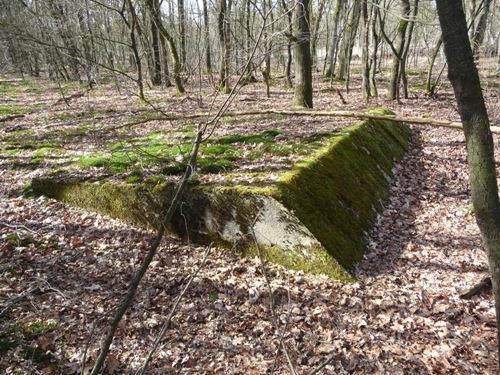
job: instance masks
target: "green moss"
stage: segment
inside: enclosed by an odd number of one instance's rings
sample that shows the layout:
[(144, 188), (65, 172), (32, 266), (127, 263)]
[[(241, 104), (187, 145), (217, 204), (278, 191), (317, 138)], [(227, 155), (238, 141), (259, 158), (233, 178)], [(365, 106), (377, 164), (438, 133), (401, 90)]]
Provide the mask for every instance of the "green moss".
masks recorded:
[(8, 338), (4, 337), (0, 337), (0, 353), (2, 354), (6, 353), (12, 349), (16, 348), (18, 346), (18, 342), (11, 340)]
[(28, 232), (24, 231), (16, 231), (14, 232), (8, 233), (5, 238), (6, 239), (8, 243), (10, 243), (15, 246), (20, 246), (25, 247), (31, 245), (29, 244), (34, 244), (36, 245), (40, 243), (40, 242), (33, 237), (33, 235)]
[(117, 183), (108, 181), (102, 182), (78, 182), (66, 181), (62, 178), (33, 179), (32, 186), (33, 194), (47, 196), (75, 206), (90, 209), (144, 227), (154, 227), (164, 198), (169, 197), (175, 185), (171, 182), (151, 183), (151, 181), (141, 184)]
[(102, 167), (108, 164), (110, 159), (109, 155), (101, 154), (95, 154), (93, 155), (86, 155), (82, 156), (79, 160), (79, 164), (83, 167)]
[(51, 320), (47, 321), (40, 320), (36, 320), (29, 323), (23, 325), (23, 333), (27, 336), (31, 337), (31, 338), (44, 335), (56, 329), (58, 325), (56, 322)]
[(307, 227), (329, 252), (344, 267), (350, 271), (356, 262), (360, 261), (363, 255), (363, 240), (365, 232), (370, 229), (376, 217), (376, 211), (381, 208), (381, 204), (388, 196), (388, 186), (394, 159), (400, 159), (406, 150), (409, 131), (406, 126), (401, 126), (389, 121), (366, 121), (347, 129), (332, 139), (329, 145), (321, 150), (311, 158), (301, 162), (291, 171), (283, 175), (277, 184), (279, 191), (276, 197), (287, 207), (293, 210), (295, 214)]
[(20, 356), (24, 358), (24, 359), (28, 359), (38, 363), (48, 363), (54, 360), (55, 359), (53, 355), (47, 351), (39, 347), (25, 346), (20, 352)]
[(30, 112), (30, 110), (27, 106), (19, 104), (11, 104), (7, 105), (0, 105), (0, 116), (4, 116), (15, 115), (25, 114)]
[[(289, 251), (285, 251), (278, 247), (272, 246), (274, 247), (262, 247), (261, 251), (264, 259), (273, 263), (279, 264), (294, 270), (302, 270), (307, 273), (319, 275), (322, 274), (330, 277), (330, 278), (344, 282), (353, 282), (355, 279), (347, 272), (335, 262), (336, 261), (326, 254), (323, 248), (314, 248), (307, 250), (313, 254), (307, 258)], [(251, 246), (245, 250), (245, 255), (257, 256), (258, 252), (255, 246)]]

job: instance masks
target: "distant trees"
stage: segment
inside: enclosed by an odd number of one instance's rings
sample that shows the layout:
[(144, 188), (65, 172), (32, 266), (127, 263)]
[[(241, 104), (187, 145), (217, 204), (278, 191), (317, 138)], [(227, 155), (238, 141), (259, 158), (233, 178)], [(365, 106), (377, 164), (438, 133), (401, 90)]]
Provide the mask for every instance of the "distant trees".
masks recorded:
[[(236, 75), (245, 74), (242, 83), (250, 84), (263, 79), (269, 92), (275, 77), (285, 77), (288, 88), (295, 85), (295, 104), (312, 106), (312, 88), (308, 65), (332, 82), (343, 82), (348, 90), (351, 78), (362, 80), (364, 97), (377, 96), (381, 88), (387, 90), (387, 98), (408, 97), (407, 68), (429, 65), (426, 88), (429, 95), (434, 94), (441, 70), (433, 67), (442, 61), (435, 9), (432, 3), (415, 0), (226, 0), (190, 2), (183, 0), (86, 0), (79, 1), (25, 0), (0, 0), (0, 46), (5, 53), (0, 55), (0, 63), (21, 74), (44, 75), (56, 80), (77, 80), (93, 84), (112, 75), (124, 77), (136, 83), (139, 98), (147, 86), (174, 85), (179, 93), (183, 93), (193, 74), (205, 78), (223, 93), (228, 93)], [(491, 0), (465, 0), (469, 34), (476, 58), (480, 52), (498, 55), (499, 24), (491, 14), (497, 5)], [(261, 43), (251, 62), (246, 64), (255, 43), (257, 34), (265, 21), (266, 25)], [(378, 81), (378, 74), (389, 72), (389, 84), (381, 85)]]

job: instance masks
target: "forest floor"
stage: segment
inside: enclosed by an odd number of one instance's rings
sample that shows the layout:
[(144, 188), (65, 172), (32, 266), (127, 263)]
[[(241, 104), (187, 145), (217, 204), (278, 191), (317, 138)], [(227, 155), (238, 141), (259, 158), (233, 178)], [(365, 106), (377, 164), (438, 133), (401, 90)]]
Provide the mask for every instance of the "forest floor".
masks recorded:
[[(268, 264), (267, 273), (274, 291), (279, 327), (273, 326), (266, 285), (258, 259), (242, 258), (222, 249), (214, 249), (186, 295), (150, 367), (150, 374), (266, 374), (276, 365), (275, 374), (290, 374), (284, 354), (275, 355), (283, 330), (285, 347), (298, 374), (307, 374), (328, 358), (332, 361), (322, 371), (327, 374), (494, 374), (498, 371), (496, 355), (496, 329), (492, 296), (486, 292), (466, 301), (458, 296), (487, 275), (487, 264), (470, 200), (465, 145), (461, 131), (444, 128), (414, 126), (410, 151), (395, 168), (390, 200), (369, 237), (366, 256), (356, 269), (357, 283), (345, 284)], [(0, 107), (8, 114), (30, 110), (25, 116), (0, 123), (0, 189), (0, 374), (78, 374), (86, 349), (88, 365), (92, 363), (114, 307), (126, 291), (127, 283), (142, 259), (152, 234), (109, 218), (48, 199), (22, 197), (22, 191), (32, 178), (59, 168), (75, 173), (104, 175), (113, 170), (108, 163), (82, 164), (82, 155), (107, 152), (103, 149), (120, 136), (140, 137), (170, 126), (180, 128), (186, 124), (154, 121), (116, 133), (105, 131), (134, 119), (144, 108), (125, 88), (119, 93), (110, 84), (64, 104), (56, 87), (42, 81), (16, 81), (4, 86)], [(206, 249), (170, 237), (165, 240), (115, 338), (106, 371), (111, 374), (135, 373), (142, 365), (165, 318), (192, 271), (200, 264)], [(327, 133), (354, 122), (340, 119), (278, 118), (272, 116), (222, 123), (217, 138), (237, 134), (259, 134), (267, 128), (279, 130), (279, 141), (288, 147), (296, 137)], [(436, 98), (427, 98), (418, 90), (410, 93), (410, 99), (393, 104), (380, 97), (368, 105), (391, 107), (397, 114), (458, 120), (451, 91), (444, 86)], [(275, 86), (268, 100), (263, 83), (246, 86), (235, 100), (233, 109), (290, 108), (292, 92)], [(146, 96), (167, 112), (184, 113), (207, 110), (213, 97), (204, 95), (176, 96), (173, 91), (149, 90)], [(249, 162), (244, 152), (224, 167), (233, 170), (273, 165), (279, 159), (277, 169), (288, 167), (304, 149), (276, 154), (266, 149)], [(321, 83), (314, 102), (317, 109), (364, 109), (368, 106), (361, 98), (356, 82), (343, 105), (337, 93)], [(493, 125), (500, 125), (497, 77), (495, 83), (484, 90)], [(267, 142), (244, 143), (251, 153)], [(221, 173), (204, 173), (206, 179), (220, 179)], [(76, 87), (62, 87), (70, 94), (80, 90)], [(495, 136), (495, 150), (500, 152), (500, 138)]]

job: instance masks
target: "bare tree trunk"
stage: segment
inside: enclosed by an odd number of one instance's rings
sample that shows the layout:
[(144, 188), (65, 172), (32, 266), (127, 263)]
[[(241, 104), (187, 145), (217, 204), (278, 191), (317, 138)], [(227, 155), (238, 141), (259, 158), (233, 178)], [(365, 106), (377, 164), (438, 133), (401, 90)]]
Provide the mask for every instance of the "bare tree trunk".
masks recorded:
[(326, 1), (324, 0), (319, 0), (319, 4), (318, 11), (314, 25), (311, 42), (311, 52), (313, 69), (317, 71), (317, 44), (319, 36), (319, 31)]
[(177, 47), (173, 38), (168, 31), (164, 26), (161, 19), (161, 8), (155, 8), (155, 5), (152, 0), (148, 0), (146, 4), (147, 4), (148, 10), (153, 21), (156, 25), (162, 39), (164, 49), (166, 48), (165, 44), (168, 44), (168, 49), (169, 49), (173, 64), (173, 75), (174, 83), (178, 92), (182, 94), (185, 91), (183, 85), (181, 75), (181, 65), (177, 51)]
[[(291, 78), (292, 55), (292, 42), (291, 38), (288, 38), (287, 47), (287, 58), (285, 70), (286, 80), (287, 78), (287, 84), (289, 87), (293, 87), (292, 76)], [(287, 6), (285, 0), (281, 0), (281, 4), (283, 9), (286, 14), (288, 23), (287, 22), (288, 28), (288, 32), (291, 36), (293, 33), (293, 17), (292, 12)]]
[(346, 26), (339, 51), (339, 64), (338, 71), (336, 77), (340, 80), (346, 80), (352, 56), (352, 51), (355, 41), (358, 28), (361, 11), (361, 0), (356, 0), (351, 11), (348, 22)]
[(426, 95), (431, 96), (435, 95), (434, 94), (435, 89), (436, 85), (432, 81), (432, 74), (434, 65), (440, 49), (442, 44), (442, 37), (440, 37), (432, 53), (427, 74), (426, 85), (425, 87)]
[(204, 20), (205, 42), (205, 47), (206, 65), (207, 73), (210, 77), (212, 74), (211, 50), (210, 45), (210, 34), (209, 17), (207, 4), (207, 0), (203, 0), (203, 14)]
[(181, 69), (183, 72), (186, 68), (185, 63), (186, 65), (186, 25), (184, 4), (184, 0), (177, 0), (178, 8), (179, 26), (180, 48), (180, 59)]
[(218, 25), (219, 38), (222, 50), (221, 53), (220, 72), (219, 83), (219, 90), (224, 93), (228, 94), (230, 92), (229, 77), (230, 55), (230, 21), (229, 17), (228, 4), (226, 0), (220, 0), (219, 6)]
[(484, 0), (484, 9), (483, 9), (472, 38), (473, 53), (476, 60), (479, 59), (479, 54), (480, 48), (483, 42), (486, 30), (487, 20), (489, 16), (490, 12), (490, 7), (493, 0)]
[[(497, 185), (493, 144), (489, 120), (482, 93), (479, 76), (474, 61), (470, 43), (468, 36), (465, 16), (461, 2), (454, 0), (437, 0), (436, 2), (442, 33), (444, 48), (448, 64), (448, 75), (454, 89), (455, 95), (465, 134), (469, 168), (471, 192), (477, 223), (481, 232), (484, 246), (487, 252), (494, 293), (497, 325), (497, 339), (500, 344), (500, 204)], [(500, 346), (498, 344), (498, 353), (500, 359)]]
[[(151, 19), (150, 24), (150, 28), (152, 44), (153, 73), (151, 77), (151, 81), (153, 86), (158, 86), (162, 84), (161, 75), (161, 69), (160, 46), (158, 28), (155, 23), (153, 19)], [(154, 9), (159, 9), (159, 4), (158, 0), (148, 0), (151, 1)]]
[(244, 10), (245, 16), (245, 40), (246, 60), (251, 62), (246, 65), (246, 71), (244, 76), (242, 80), (245, 84), (257, 82), (257, 80), (254, 76), (253, 71), (254, 73), (254, 64), (250, 61), (250, 57), (252, 53), (252, 40), (251, 17), (252, 13), (251, 12), (251, 0), (244, 0), (244, 4), (245, 6)]
[(334, 13), (334, 22), (332, 27), (332, 31), (333, 35), (331, 40), (329, 53), (328, 65), (325, 75), (326, 78), (331, 78), (334, 76), (337, 54), (338, 54), (339, 36), (339, 23), (340, 17), (347, 2), (346, 0), (337, 0), (337, 2)]
[[(391, 75), (389, 88), (387, 96), (389, 100), (394, 100), (399, 99), (399, 84), (401, 64), (405, 43), (406, 34), (410, 12), (410, 5), (409, 0), (401, 0), (401, 16), (398, 27), (397, 35), (396, 46), (386, 37), (386, 39), (393, 52), (393, 57)], [(383, 29), (382, 24), (380, 29)]]
[(302, 107), (313, 108), (312, 72), (311, 54), (310, 47), (310, 28), (309, 30), (310, 19), (309, 14), (310, 0), (298, 0), (295, 12), (296, 35), (295, 52), (295, 81), (294, 104)]
[(128, 10), (130, 17), (130, 21), (127, 20), (123, 12), (121, 13), (123, 20), (127, 25), (129, 29), (130, 40), (131, 42), (131, 47), (133, 54), (135, 65), (137, 72), (137, 77), (136, 81), (138, 86), (138, 93), (139, 99), (143, 101), (145, 100), (144, 93), (143, 84), (142, 65), (140, 57), (136, 38), (135, 34), (137, 27), (137, 18), (134, 7), (131, 0), (126, 0)]
[(405, 99), (408, 99), (408, 84), (407, 79), (406, 68), (408, 57), (408, 55), (412, 39), (415, 22), (418, 12), (419, 4), (419, 0), (414, 0), (412, 16), (408, 26), (406, 39), (401, 61), (400, 64), (401, 65), (400, 70), (400, 78), (402, 82), (403, 90), (403, 95)]
[(363, 33), (362, 56), (362, 89), (364, 98), (368, 101), (371, 96), (370, 79), (369, 49), (369, 27), (370, 25), (369, 20), (368, 7), (367, 0), (362, 0), (362, 7), (363, 29)]
[(371, 93), (372, 96), (377, 97), (378, 95), (378, 91), (376, 81), (376, 77), (378, 66), (378, 49), (380, 41), (380, 36), (377, 32), (376, 27), (376, 21), (378, 17), (380, 10), (378, 6), (378, 0), (374, 0), (372, 7), (371, 21), (372, 41), (373, 46), (371, 55), (370, 60), (370, 71)]

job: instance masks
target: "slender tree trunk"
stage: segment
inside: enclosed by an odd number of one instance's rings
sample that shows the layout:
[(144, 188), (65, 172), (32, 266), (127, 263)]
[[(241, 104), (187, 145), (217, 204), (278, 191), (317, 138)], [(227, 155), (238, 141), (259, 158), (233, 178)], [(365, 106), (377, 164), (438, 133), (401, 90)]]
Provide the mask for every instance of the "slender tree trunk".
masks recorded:
[(230, 92), (229, 77), (230, 55), (230, 32), (228, 4), (226, 0), (220, 0), (219, 6), (218, 25), (219, 38), (221, 46), (222, 51), (221, 52), (220, 73), (219, 82), (219, 90), (224, 93), (228, 94)]
[(346, 80), (352, 56), (352, 51), (355, 41), (358, 28), (361, 11), (361, 0), (356, 0), (354, 4), (346, 26), (339, 51), (339, 63), (338, 72), (336, 76), (338, 80)]
[(319, 35), (319, 31), (326, 1), (324, 0), (319, 0), (319, 4), (318, 11), (314, 25), (311, 42), (311, 50), (313, 69), (317, 71), (317, 46)]
[[(472, 199), (476, 215), (476, 220), (482, 235), (484, 246), (487, 252), (495, 300), (497, 327), (497, 338), (500, 343), (500, 209), (493, 148), (493, 141), (490, 129), (489, 120), (482, 93), (479, 76), (473, 59), (473, 55), (467, 32), (467, 26), (461, 1), (451, 0), (436, 0), (437, 8), (442, 31), (444, 49), (448, 64), (448, 76), (453, 86), (466, 140)], [(500, 358), (500, 344), (497, 351)]]
[(309, 14), (310, 8), (310, 0), (298, 0), (297, 3), (295, 13), (296, 36), (295, 51), (295, 81), (294, 104), (302, 107), (313, 108), (312, 72), (312, 67), (310, 45), (310, 18)]
[[(288, 37), (287, 48), (287, 58), (285, 70), (286, 80), (287, 78), (287, 84), (289, 87), (293, 87), (293, 83), (291, 75), (292, 57), (292, 40)], [(292, 11), (288, 7), (285, 0), (281, 0), (281, 3), (283, 10), (286, 14), (288, 23), (287, 24), (288, 28), (288, 32), (291, 36), (293, 33), (293, 18)]]
[[(248, 62), (251, 58), (252, 52), (252, 39), (251, 16), (252, 15), (251, 8), (251, 0), (244, 0), (244, 4), (245, 6), (244, 10), (245, 16), (245, 41), (246, 59)], [(245, 75), (243, 79), (243, 83), (253, 83), (258, 81), (254, 76), (253, 71), (254, 73), (254, 66), (251, 61), (246, 67)]]
[(391, 75), (389, 88), (387, 96), (389, 100), (394, 100), (399, 99), (399, 85), (401, 66), (401, 62), (403, 58), (403, 53), (405, 44), (408, 21), (410, 14), (410, 5), (409, 0), (401, 0), (401, 18), (398, 26), (396, 46), (391, 45), (391, 49), (393, 50), (393, 57)]
[(490, 7), (493, 0), (484, 0), (484, 9), (483, 9), (472, 38), (473, 53), (476, 60), (479, 59), (479, 54), (480, 48), (483, 42), (486, 30), (487, 20), (490, 14)]
[(180, 60), (181, 68), (184, 72), (185, 68), (186, 60), (186, 22), (185, 17), (184, 0), (177, 0), (178, 8), (179, 26), (180, 48)]
[(414, 0), (412, 16), (408, 26), (406, 39), (401, 61), (400, 74), (403, 90), (403, 95), (405, 99), (408, 99), (408, 85), (407, 78), (406, 69), (408, 58), (408, 56), (411, 44), (415, 22), (418, 12), (419, 4), (419, 0)]
[(161, 44), (162, 66), (162, 82), (164, 87), (171, 87), (172, 85), (169, 68), (169, 57), (168, 44), (166, 40), (160, 35)]
[[(161, 75), (161, 69), (160, 46), (158, 28), (155, 23), (153, 19), (151, 19), (150, 23), (150, 27), (152, 50), (152, 55), (153, 65), (152, 63), (153, 70), (151, 80), (153, 86), (158, 86), (162, 84)], [(151, 4), (155, 10), (159, 9), (159, 4), (158, 0), (148, 0), (153, 3)]]
[(178, 92), (182, 94), (185, 91), (183, 85), (181, 75), (181, 65), (175, 42), (173, 38), (168, 31), (164, 26), (161, 19), (161, 8), (155, 8), (154, 4), (152, 0), (148, 0), (146, 4), (150, 13), (151, 18), (156, 25), (160, 34), (163, 43), (163, 47), (166, 48), (165, 44), (168, 44), (168, 49), (169, 49), (173, 64), (173, 75), (174, 83)]
[(425, 87), (426, 95), (431, 96), (435, 95), (434, 94), (435, 89), (436, 85), (432, 82), (432, 74), (436, 59), (439, 53), (439, 51), (442, 45), (442, 37), (440, 37), (434, 49), (429, 62), (429, 66), (427, 74), (426, 85)]
[(210, 33), (209, 16), (208, 11), (207, 0), (203, 0), (203, 14), (204, 20), (205, 42), (205, 47), (206, 65), (207, 73), (210, 77), (212, 74), (211, 50), (210, 43)]
[(363, 30), (362, 57), (362, 89), (364, 97), (367, 101), (371, 97), (370, 78), (369, 48), (369, 25), (370, 27), (369, 18), (369, 12), (368, 7), (367, 0), (362, 0), (362, 8)]
[[(266, 86), (266, 95), (269, 99), (270, 95), (271, 68), (272, 41), (272, 38), (270, 37), (266, 27), (264, 29), (264, 35), (263, 35), (265, 47), (265, 54), (266, 54), (264, 59), (265, 63), (265, 67), (263, 72), (263, 76)], [(266, 16), (270, 10), (271, 6), (269, 3), (270, 0), (263, 0), (263, 12)], [(267, 16), (263, 21), (265, 26), (267, 24)], [(271, 12), (271, 23), (272, 25), (273, 18)]]
[(122, 18), (129, 28), (129, 33), (131, 44), (131, 48), (133, 53), (134, 61), (137, 73), (137, 77), (138, 93), (139, 99), (143, 101), (145, 100), (144, 93), (143, 82), (142, 65), (139, 52), (135, 33), (137, 28), (137, 22), (138, 22), (134, 7), (131, 0), (127, 0), (127, 4), (128, 10), (130, 17), (130, 21), (127, 21), (125, 16), (122, 12)]
[(378, 91), (376, 81), (376, 77), (378, 66), (378, 49), (380, 41), (380, 36), (377, 32), (376, 27), (376, 21), (378, 17), (378, 14), (380, 11), (378, 7), (378, 0), (375, 1), (372, 7), (372, 16), (371, 20), (372, 42), (373, 46), (370, 61), (370, 72), (371, 92), (371, 96), (378, 97)]
[(328, 67), (325, 74), (325, 78), (332, 78), (334, 75), (339, 42), (339, 23), (340, 17), (346, 4), (346, 0), (337, 0), (337, 2), (334, 13), (334, 19), (332, 29), (332, 33), (333, 33), (330, 45), (330, 49), (328, 55), (329, 56), (328, 63)]

